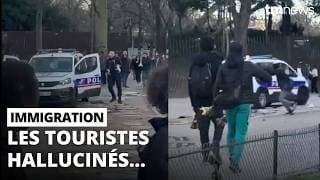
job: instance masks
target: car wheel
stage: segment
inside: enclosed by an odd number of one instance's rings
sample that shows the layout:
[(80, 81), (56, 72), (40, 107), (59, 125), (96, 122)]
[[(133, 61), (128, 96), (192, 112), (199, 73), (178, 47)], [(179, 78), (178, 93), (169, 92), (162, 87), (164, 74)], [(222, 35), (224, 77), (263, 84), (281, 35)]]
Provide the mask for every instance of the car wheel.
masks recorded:
[(309, 98), (309, 91), (307, 87), (303, 86), (302, 88), (301, 86), (298, 90), (297, 97), (297, 101), (298, 105), (305, 105), (307, 102)]
[(77, 90), (75, 89), (74, 88), (72, 98), (70, 102), (70, 105), (71, 107), (75, 107), (77, 102)]
[(81, 101), (84, 102), (88, 102), (89, 100), (87, 97), (86, 98), (82, 98)]
[(259, 89), (257, 92), (257, 96), (256, 96), (257, 98), (255, 106), (257, 108), (265, 108), (269, 103), (269, 96), (267, 91), (262, 89)]

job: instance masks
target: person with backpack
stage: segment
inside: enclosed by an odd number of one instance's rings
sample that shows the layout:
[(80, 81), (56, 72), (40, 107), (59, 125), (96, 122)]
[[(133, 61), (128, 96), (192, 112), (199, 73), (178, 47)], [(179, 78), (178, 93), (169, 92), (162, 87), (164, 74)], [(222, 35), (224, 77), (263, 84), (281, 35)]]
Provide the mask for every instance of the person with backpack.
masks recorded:
[(243, 147), (242, 143), (244, 142), (248, 128), (248, 120), (250, 112), (250, 104), (254, 104), (255, 100), (253, 93), (252, 80), (253, 76), (267, 82), (272, 82), (272, 76), (256, 65), (249, 61), (244, 61), (242, 51), (242, 45), (236, 42), (231, 42), (229, 50), (229, 54), (225, 63), (220, 66), (215, 83), (213, 92), (218, 94), (214, 94), (214, 105), (226, 110), (226, 116), (228, 125), (227, 142), (229, 146), (230, 164), (229, 168), (235, 173), (240, 173), (241, 171), (239, 164), (241, 157)]
[(192, 64), (189, 71), (189, 96), (195, 113), (195, 117), (198, 123), (198, 128), (200, 132), (200, 140), (202, 145), (203, 153), (203, 162), (207, 162), (209, 152), (203, 149), (207, 149), (210, 144), (209, 141), (209, 132), (210, 122), (212, 121), (215, 126), (215, 130), (213, 140), (214, 154), (219, 157), (219, 147), (224, 127), (218, 125), (215, 120), (219, 117), (223, 116), (222, 110), (216, 112), (216, 117), (202, 116), (201, 113), (201, 108), (206, 107), (212, 107), (213, 91), (214, 83), (216, 78), (216, 74), (219, 67), (223, 58), (216, 52), (211, 52), (213, 49), (213, 40), (209, 37), (201, 38), (200, 44), (201, 52), (194, 57), (193, 56)]
[(274, 74), (276, 75), (281, 91), (279, 96), (279, 100), (286, 109), (288, 112), (288, 114), (293, 115), (293, 113), (296, 107), (297, 103), (297, 97), (291, 92), (293, 88), (292, 82), (289, 75), (290, 75), (290, 71), (288, 67), (280, 64), (275, 64), (273, 65), (274, 69)]

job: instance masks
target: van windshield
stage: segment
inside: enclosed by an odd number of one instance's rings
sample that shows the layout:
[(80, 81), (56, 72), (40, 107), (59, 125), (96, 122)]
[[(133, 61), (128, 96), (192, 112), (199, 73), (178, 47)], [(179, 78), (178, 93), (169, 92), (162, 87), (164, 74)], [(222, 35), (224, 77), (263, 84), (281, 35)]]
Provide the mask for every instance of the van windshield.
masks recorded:
[(30, 65), (34, 68), (35, 72), (72, 72), (73, 66), (73, 64), (72, 57), (35, 57), (30, 61)]

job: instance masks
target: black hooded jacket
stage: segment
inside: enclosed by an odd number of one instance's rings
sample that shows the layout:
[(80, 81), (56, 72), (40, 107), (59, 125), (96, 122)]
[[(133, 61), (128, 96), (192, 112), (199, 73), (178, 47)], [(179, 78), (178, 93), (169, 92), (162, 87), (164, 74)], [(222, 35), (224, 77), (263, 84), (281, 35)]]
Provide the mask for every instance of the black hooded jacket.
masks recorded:
[(141, 162), (145, 163), (145, 167), (139, 168), (138, 175), (138, 180), (168, 180), (168, 117), (164, 118), (154, 118), (149, 121), (155, 131), (155, 133), (150, 140), (150, 141), (145, 147), (142, 152), (139, 153), (140, 158)]
[(216, 75), (220, 65), (223, 59), (221, 55), (219, 53), (215, 52), (202, 52), (194, 56), (192, 60), (192, 64), (189, 71), (189, 87), (188, 85), (189, 91), (189, 96), (191, 100), (191, 103), (194, 108), (207, 107), (211, 106), (213, 97), (214, 97), (212, 92), (213, 88), (213, 85), (211, 89), (207, 89), (209, 90), (211, 95), (207, 97), (197, 97), (192, 91), (192, 86), (199, 86), (196, 84), (191, 84), (190, 82), (191, 76), (191, 72), (192, 72), (194, 67), (197, 66), (203, 66), (209, 63), (211, 68), (211, 72), (213, 83), (214, 85), (215, 78), (216, 80)]
[(218, 71), (214, 91), (215, 95), (220, 90), (225, 90), (235, 88), (241, 83), (241, 91), (240, 96), (242, 104), (251, 104), (255, 103), (255, 100), (253, 92), (252, 78), (253, 76), (265, 81), (271, 82), (272, 78), (270, 74), (265, 71), (255, 64), (249, 61), (244, 61), (241, 54), (234, 53), (230, 52), (230, 54), (225, 63), (221, 65)]

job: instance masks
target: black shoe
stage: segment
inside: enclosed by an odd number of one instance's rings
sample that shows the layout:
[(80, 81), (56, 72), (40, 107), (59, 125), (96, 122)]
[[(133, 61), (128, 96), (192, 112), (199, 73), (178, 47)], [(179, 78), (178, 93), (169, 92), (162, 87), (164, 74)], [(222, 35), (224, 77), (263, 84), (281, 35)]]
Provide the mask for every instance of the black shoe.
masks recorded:
[(113, 102), (116, 101), (116, 98), (112, 98), (109, 102)]
[(209, 150), (208, 149), (209, 145), (207, 144), (203, 144), (202, 147), (202, 151), (203, 163), (204, 163), (208, 162), (209, 158)]
[(230, 164), (229, 168), (234, 174), (238, 174), (241, 173), (241, 168), (240, 170), (239, 164), (232, 159), (230, 157)]
[(122, 104), (122, 101), (120, 97), (118, 100), (119, 105), (120, 104)]
[(128, 86), (123, 86), (126, 88), (131, 88)]
[(219, 147), (213, 147), (212, 151), (213, 153), (214, 158), (216, 162), (216, 163), (220, 164), (218, 165), (222, 164), (222, 159), (220, 155), (220, 151)]

